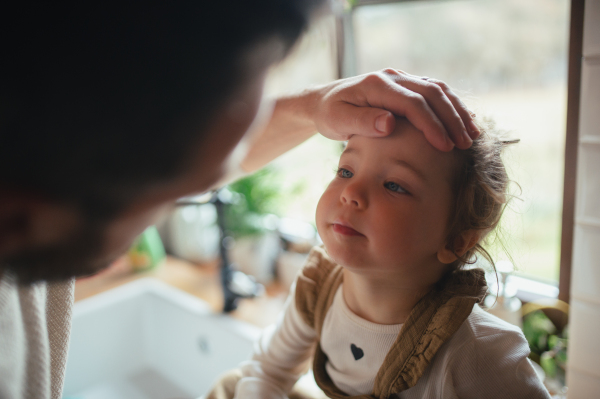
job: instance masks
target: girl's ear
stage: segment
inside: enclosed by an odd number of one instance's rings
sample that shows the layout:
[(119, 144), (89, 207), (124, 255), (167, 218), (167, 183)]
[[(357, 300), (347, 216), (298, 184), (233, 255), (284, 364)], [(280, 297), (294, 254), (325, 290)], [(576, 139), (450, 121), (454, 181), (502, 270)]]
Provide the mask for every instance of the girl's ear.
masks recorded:
[(473, 229), (461, 233), (454, 241), (454, 252), (447, 242), (437, 253), (437, 257), (440, 262), (445, 264), (449, 264), (457, 260), (459, 256), (463, 255), (477, 244), (481, 237), (481, 232)]

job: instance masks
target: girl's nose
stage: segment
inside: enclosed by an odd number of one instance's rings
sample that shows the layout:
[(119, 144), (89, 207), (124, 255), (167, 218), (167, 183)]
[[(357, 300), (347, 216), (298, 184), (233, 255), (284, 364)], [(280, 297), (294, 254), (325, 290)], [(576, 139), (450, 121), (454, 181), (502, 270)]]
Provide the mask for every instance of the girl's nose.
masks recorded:
[(366, 207), (367, 203), (365, 188), (358, 182), (354, 182), (346, 185), (342, 191), (341, 196), (341, 202), (346, 205), (350, 205), (359, 209)]

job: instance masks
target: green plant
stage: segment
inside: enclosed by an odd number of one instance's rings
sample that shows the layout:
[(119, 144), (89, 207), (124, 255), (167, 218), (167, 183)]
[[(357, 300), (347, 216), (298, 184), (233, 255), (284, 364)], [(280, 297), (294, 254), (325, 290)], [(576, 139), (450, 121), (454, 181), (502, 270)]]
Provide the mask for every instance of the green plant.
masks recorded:
[(279, 174), (273, 167), (268, 167), (233, 183), (228, 186), (229, 190), (237, 194), (236, 199), (233, 204), (228, 206), (226, 212), (226, 227), (229, 234), (236, 238), (245, 236), (262, 234), (267, 228), (265, 224), (265, 215), (279, 215), (280, 202), (282, 197), (280, 190), (279, 178)]
[(568, 327), (559, 332), (552, 322), (542, 310), (537, 310), (526, 315), (523, 320), (523, 331), (531, 350), (530, 358), (541, 365), (548, 378), (557, 380), (560, 384), (565, 385), (565, 374), (567, 359), (568, 335)]

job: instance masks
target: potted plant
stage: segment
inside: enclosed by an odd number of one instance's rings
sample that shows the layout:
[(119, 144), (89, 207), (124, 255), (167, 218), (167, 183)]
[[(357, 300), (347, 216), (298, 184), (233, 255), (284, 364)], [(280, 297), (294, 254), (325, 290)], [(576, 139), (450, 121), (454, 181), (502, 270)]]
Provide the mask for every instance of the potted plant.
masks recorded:
[(272, 168), (267, 167), (228, 186), (229, 190), (235, 194), (235, 198), (227, 208), (225, 214), (225, 224), (228, 235), (231, 237), (230, 256), (237, 269), (245, 273), (252, 275), (261, 283), (268, 283), (273, 279), (275, 265), (280, 249), (280, 240), (277, 231), (277, 226), (280, 203), (282, 196), (280, 191), (279, 174)]

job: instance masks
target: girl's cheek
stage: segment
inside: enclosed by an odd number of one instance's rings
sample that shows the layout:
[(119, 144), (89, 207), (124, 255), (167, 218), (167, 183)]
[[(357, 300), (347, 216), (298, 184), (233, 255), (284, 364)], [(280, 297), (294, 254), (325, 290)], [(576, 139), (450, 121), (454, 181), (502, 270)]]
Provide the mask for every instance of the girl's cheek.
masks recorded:
[(321, 226), (323, 222), (322, 217), (323, 219), (323, 212), (322, 208), (324, 207), (325, 193), (324, 193), (319, 200), (317, 204), (315, 216), (315, 220), (318, 233), (322, 236)]

